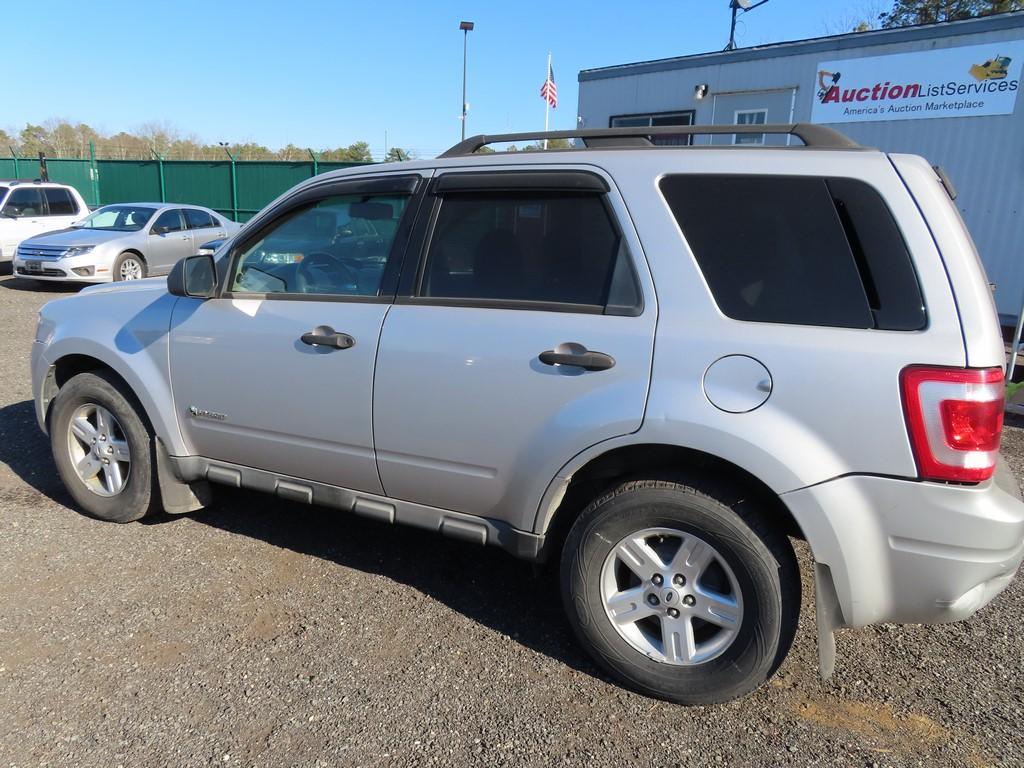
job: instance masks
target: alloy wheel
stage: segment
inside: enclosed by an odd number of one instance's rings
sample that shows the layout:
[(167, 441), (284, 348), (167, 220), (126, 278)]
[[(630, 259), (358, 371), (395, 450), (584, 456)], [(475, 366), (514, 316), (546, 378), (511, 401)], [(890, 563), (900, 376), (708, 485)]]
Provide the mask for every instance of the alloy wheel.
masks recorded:
[(607, 556), (601, 571), (601, 595), (606, 614), (616, 632), (637, 651), (656, 661), (668, 664), (690, 666), (705, 663), (721, 655), (735, 640), (743, 619), (742, 595), (734, 572), (717, 549), (692, 533), (670, 528), (648, 528), (633, 533), (619, 541)]
[(119, 278), (122, 280), (130, 280), (141, 279), (143, 275), (142, 265), (138, 260), (128, 257), (123, 260), (119, 269)]
[(67, 440), (71, 461), (79, 478), (89, 490), (100, 496), (111, 497), (120, 493), (126, 487), (131, 467), (131, 453), (125, 434), (120, 424), (109, 410), (97, 404), (88, 403), (76, 409), (69, 422)]

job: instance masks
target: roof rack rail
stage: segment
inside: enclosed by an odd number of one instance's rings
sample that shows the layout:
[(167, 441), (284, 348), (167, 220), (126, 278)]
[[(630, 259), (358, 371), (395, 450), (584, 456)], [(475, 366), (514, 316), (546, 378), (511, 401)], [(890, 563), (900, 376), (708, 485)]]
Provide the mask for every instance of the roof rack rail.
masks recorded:
[(792, 124), (674, 126), (639, 127), (596, 129), (586, 129), (473, 136), (458, 143), (439, 156), (443, 158), (470, 155), (489, 144), (529, 140), (560, 139), (580, 138), (587, 148), (653, 146), (650, 137), (659, 136), (742, 134), (771, 134), (796, 136), (808, 147), (843, 149), (862, 148), (857, 143), (837, 131), (821, 125), (796, 123)]

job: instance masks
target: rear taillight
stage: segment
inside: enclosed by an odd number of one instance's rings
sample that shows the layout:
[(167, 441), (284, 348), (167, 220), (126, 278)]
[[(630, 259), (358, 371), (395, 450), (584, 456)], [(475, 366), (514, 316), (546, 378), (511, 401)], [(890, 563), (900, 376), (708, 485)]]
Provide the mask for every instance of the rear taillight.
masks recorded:
[(966, 482), (980, 482), (993, 476), (997, 459), (1004, 412), (1004, 381), (1002, 368), (963, 369), (911, 366), (901, 371), (901, 389), (907, 428), (921, 479)]

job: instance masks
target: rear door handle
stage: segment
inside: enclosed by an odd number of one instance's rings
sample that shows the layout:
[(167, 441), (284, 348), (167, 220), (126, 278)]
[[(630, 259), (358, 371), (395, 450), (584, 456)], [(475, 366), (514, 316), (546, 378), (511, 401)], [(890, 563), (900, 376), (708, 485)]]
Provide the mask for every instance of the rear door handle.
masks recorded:
[(575, 343), (564, 343), (558, 345), (555, 349), (542, 352), (539, 356), (539, 361), (547, 365), (565, 365), (579, 367), (589, 371), (597, 371), (611, 369), (615, 364), (615, 360), (608, 354), (588, 350), (585, 346)]
[(303, 334), (300, 338), (303, 343), (313, 346), (320, 346), (341, 349), (346, 349), (355, 345), (355, 341), (353, 337), (344, 333), (337, 332), (331, 327), (326, 325), (322, 325), (309, 332)]

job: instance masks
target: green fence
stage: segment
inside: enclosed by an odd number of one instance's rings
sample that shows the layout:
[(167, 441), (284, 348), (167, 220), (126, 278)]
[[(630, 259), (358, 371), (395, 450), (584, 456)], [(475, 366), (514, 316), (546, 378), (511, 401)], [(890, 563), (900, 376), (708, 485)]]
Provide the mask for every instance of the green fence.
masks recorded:
[[(304, 162), (223, 160), (215, 161), (47, 159), (47, 169), (50, 180), (69, 184), (77, 189), (91, 207), (120, 202), (172, 202), (189, 203), (209, 207), (237, 221), (246, 221), (269, 202), (294, 185), (320, 173), (364, 164), (352, 162), (323, 162), (313, 159)], [(41, 173), (38, 159), (0, 156), (0, 178), (38, 178)]]

